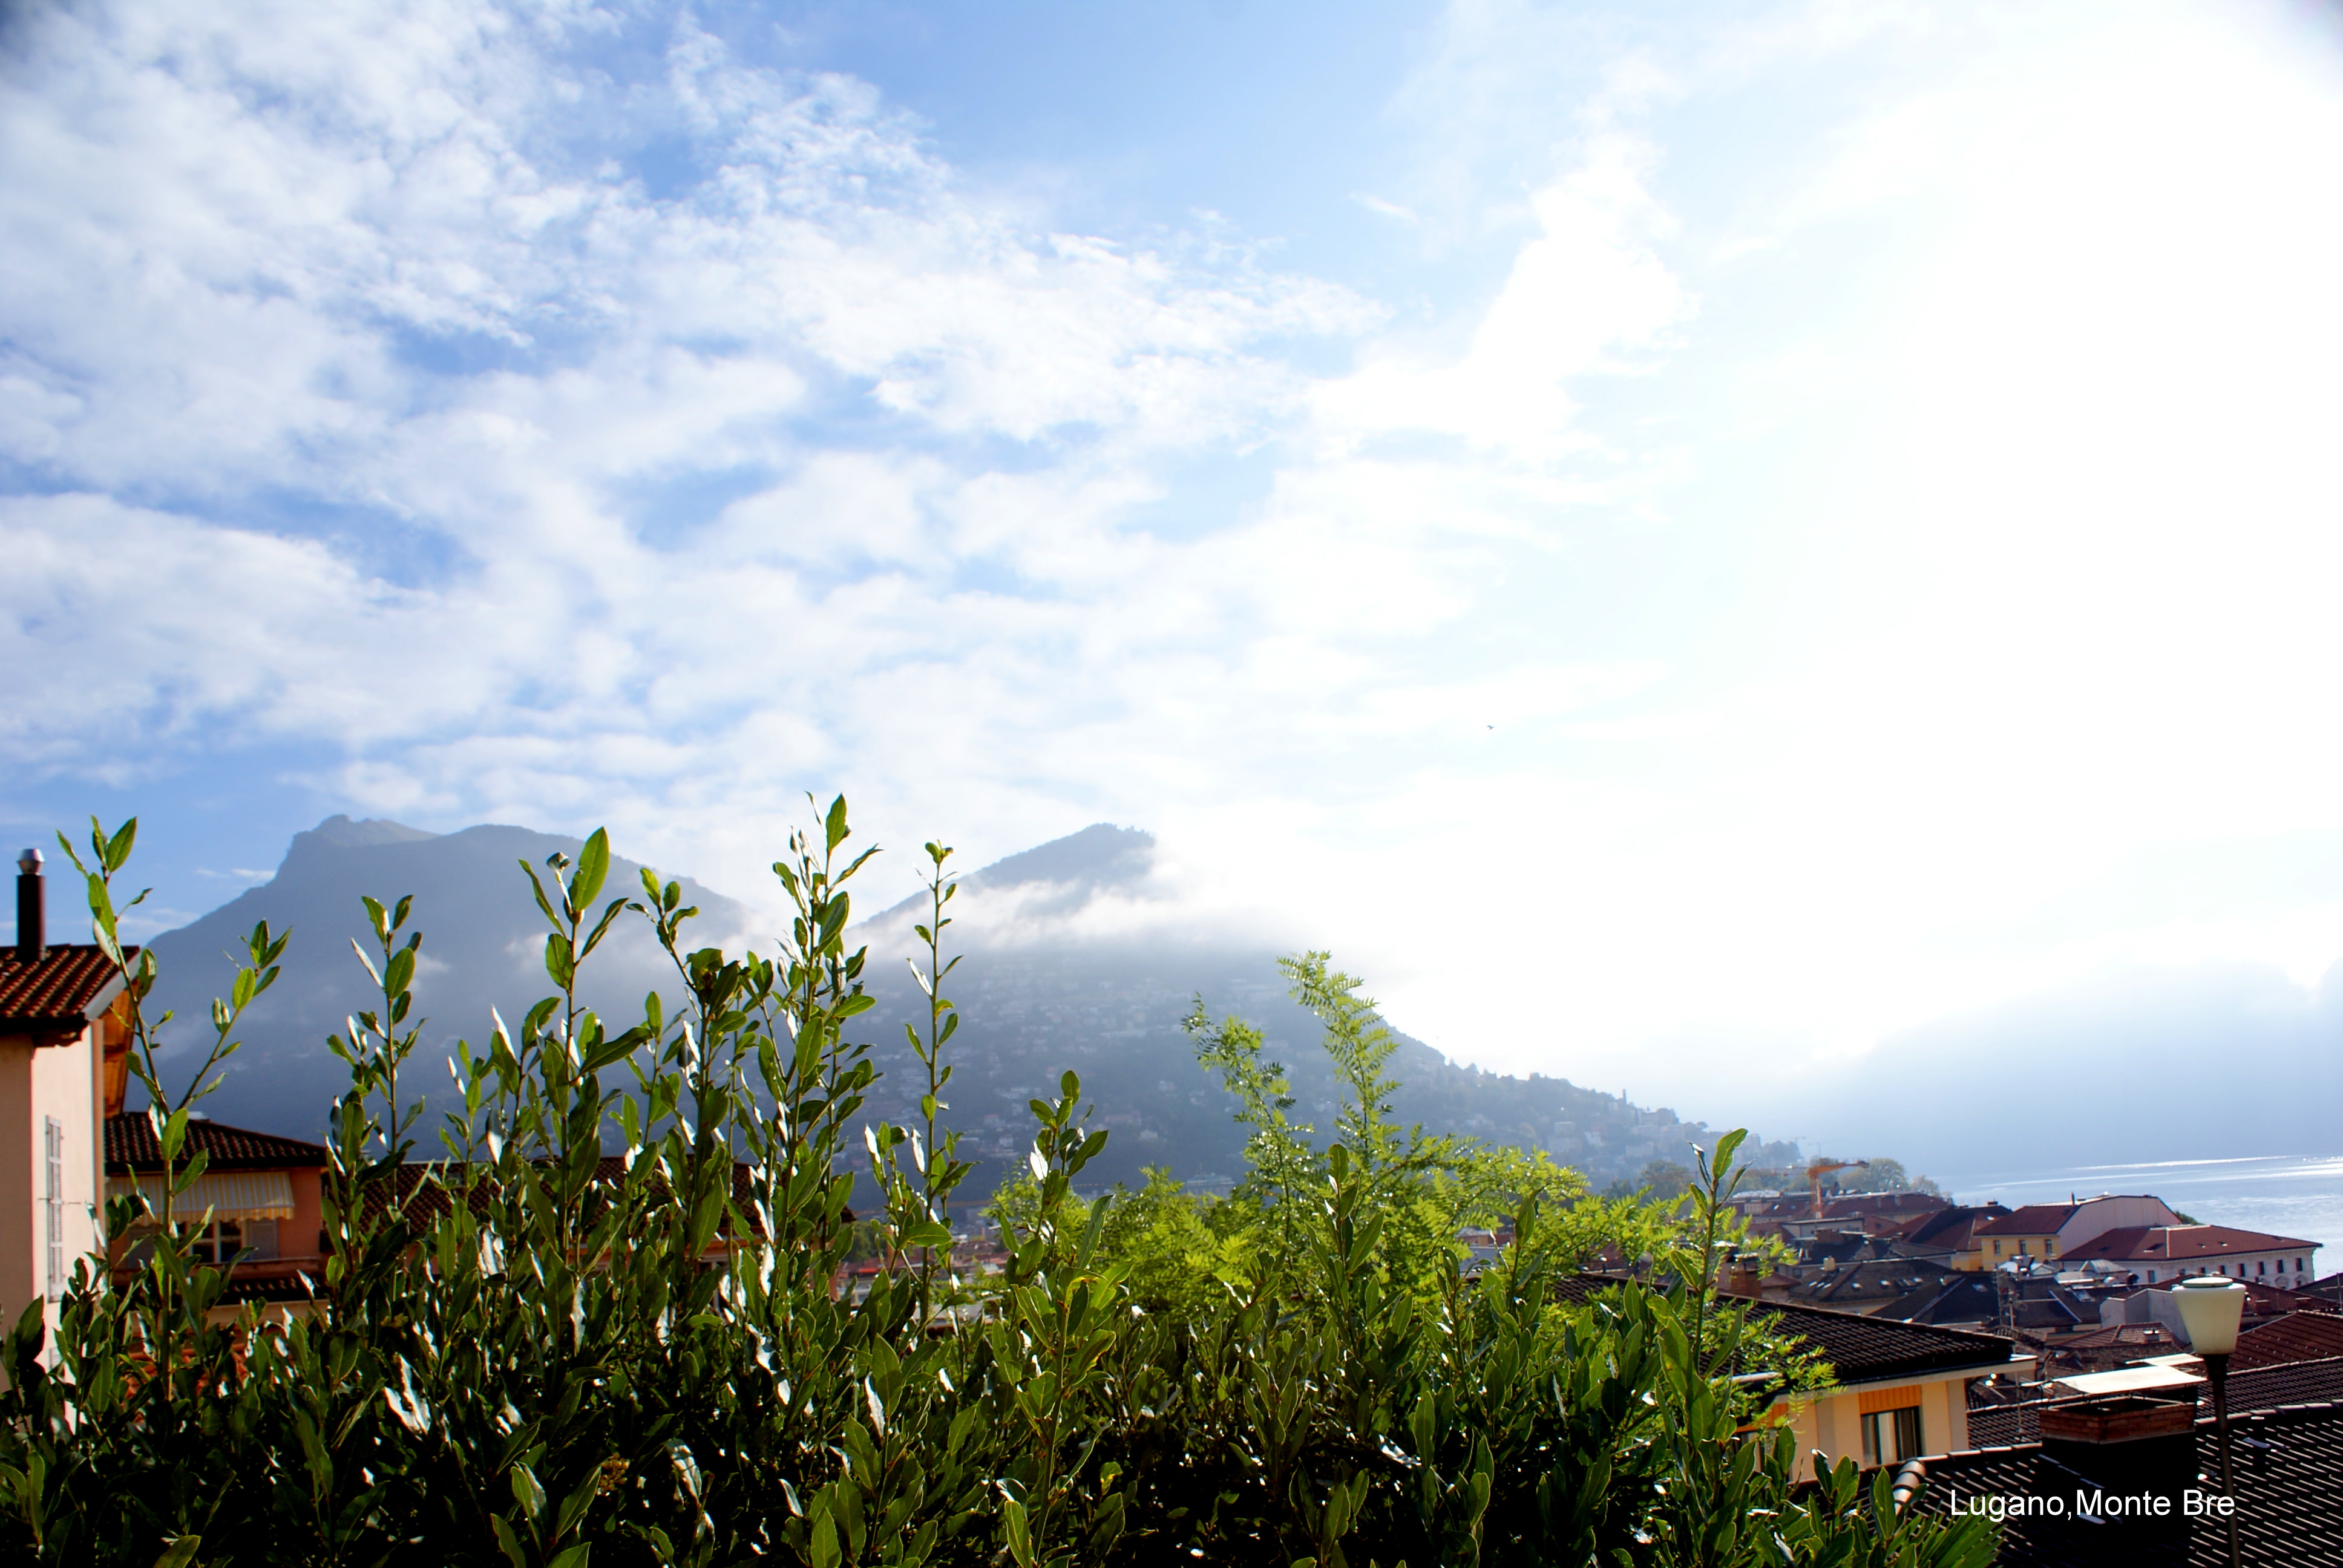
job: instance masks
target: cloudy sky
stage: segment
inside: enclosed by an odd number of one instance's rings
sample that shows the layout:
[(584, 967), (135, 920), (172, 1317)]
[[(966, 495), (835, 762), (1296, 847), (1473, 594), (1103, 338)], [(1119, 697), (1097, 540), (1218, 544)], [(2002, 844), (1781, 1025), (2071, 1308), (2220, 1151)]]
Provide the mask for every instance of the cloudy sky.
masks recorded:
[(1952, 1018), (2210, 974), (2250, 975), (2257, 1006), (2309, 1005), (2343, 950), (2342, 505), (2343, 30), (2313, 5), (1964, 5), (1072, 4), (173, 5), (11, 6), (0, 35), (1, 816), (28, 842), (92, 812), (142, 815), (159, 923), (175, 924), (267, 873), (291, 831), (329, 812), (585, 830), (753, 901), (804, 790), (848, 792), (862, 827), (892, 846), (942, 833), (979, 862), (1103, 819), (1154, 829), (1179, 920), (1336, 948), (1413, 1030), (1463, 1058), (1557, 1072), (1705, 1115)]

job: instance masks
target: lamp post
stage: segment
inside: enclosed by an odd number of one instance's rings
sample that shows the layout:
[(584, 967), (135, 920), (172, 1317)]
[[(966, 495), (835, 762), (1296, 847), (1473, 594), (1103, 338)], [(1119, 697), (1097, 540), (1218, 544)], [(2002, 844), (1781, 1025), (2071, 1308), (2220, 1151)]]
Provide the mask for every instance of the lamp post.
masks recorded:
[(2226, 1401), (2226, 1381), (2228, 1360), (2236, 1346), (2247, 1290), (2242, 1282), (2229, 1278), (2200, 1275), (2180, 1281), (2172, 1292), (2191, 1350), (2205, 1361), (2213, 1388), (2222, 1490), (2229, 1504), (2226, 1513), (2230, 1568), (2241, 1568), (2232, 1467), (2230, 1431)]

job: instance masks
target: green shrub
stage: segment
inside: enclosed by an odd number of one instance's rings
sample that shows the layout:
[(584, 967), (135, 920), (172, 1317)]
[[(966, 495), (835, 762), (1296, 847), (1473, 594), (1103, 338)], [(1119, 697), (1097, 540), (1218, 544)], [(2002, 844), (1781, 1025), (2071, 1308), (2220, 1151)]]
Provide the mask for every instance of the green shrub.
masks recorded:
[[(412, 1090), (410, 905), (369, 902), (382, 1001), (332, 1042), (352, 1076), (331, 1111), (327, 1261), (311, 1315), (211, 1322), (228, 1276), (167, 1235), (118, 1283), (96, 1259), (80, 1266), (51, 1343), (36, 1307), (14, 1330), (0, 1405), (0, 1533), (16, 1560), (65, 1563), (639, 1563), (1134, 1564), (1799, 1563), (1961, 1568), (1991, 1557), (1987, 1526), (1903, 1521), (1846, 1466), (1801, 1491), (1788, 1432), (1764, 1426), (1740, 1371), (1816, 1372), (1707, 1287), (1730, 1225), (1734, 1134), (1721, 1141), (1681, 1209), (1600, 1201), (1547, 1160), (1391, 1125), (1386, 1040), (1357, 983), (1314, 953), (1288, 961), (1296, 996), (1318, 1012), (1350, 1097), (1328, 1146), (1288, 1120), (1281, 1072), (1242, 1020), (1192, 1020), (1202, 1060), (1225, 1075), (1253, 1130), (1248, 1181), (1228, 1200), (1200, 1200), (1157, 1173), (1141, 1192), (1085, 1203), (1072, 1185), (1101, 1147), (1071, 1072), (1036, 1116), (1027, 1178), (998, 1198), (1011, 1254), (1001, 1275), (958, 1280), (948, 1271), (949, 1209), (967, 1170), (942, 1120), (955, 1009), (945, 995), (946, 850), (932, 844), (920, 1124), (846, 1139), (875, 1074), (851, 1021), (868, 1008), (861, 953), (845, 950), (853, 859), (842, 799), (776, 869), (797, 910), (786, 950), (770, 960), (688, 948), (679, 886), (647, 876), (638, 897), (605, 900), (606, 838), (531, 876), (548, 922), (549, 995), (478, 1050), (460, 1045), (439, 1158), (414, 1177), (425, 1106)], [(630, 911), (655, 923), (684, 999), (617, 1029), (577, 1004), (577, 975), (604, 933)], [(230, 1051), (236, 1014), (268, 986), (285, 939), (261, 929), (226, 1003), (204, 1073), (173, 1099), (142, 1015), (134, 1056), (180, 1191), (201, 1171), (184, 1149), (187, 1108)], [(100, 939), (119, 961), (112, 890), (133, 834), (94, 835), (88, 878)], [(1650, 1260), (1659, 1283), (1620, 1283), (1577, 1301), (1559, 1290), (1600, 1247)], [(1458, 1227), (1510, 1221), (1516, 1239), (1492, 1267), (1464, 1271)], [(832, 1280), (858, 1251), (892, 1263), (860, 1301)], [(858, 1161), (883, 1199), (857, 1221), (847, 1211)], [(127, 967), (137, 1001), (153, 983), (143, 957)], [(141, 1216), (128, 1199), (108, 1212), (115, 1233)]]

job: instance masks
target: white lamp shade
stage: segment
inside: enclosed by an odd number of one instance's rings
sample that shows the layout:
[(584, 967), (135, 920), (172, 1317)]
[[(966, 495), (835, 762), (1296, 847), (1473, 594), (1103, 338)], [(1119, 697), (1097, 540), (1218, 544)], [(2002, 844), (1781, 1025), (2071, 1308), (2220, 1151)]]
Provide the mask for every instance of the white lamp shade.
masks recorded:
[(2226, 1355), (2234, 1352), (2247, 1292), (2243, 1282), (2230, 1279), (2197, 1276), (2181, 1281), (2172, 1291), (2191, 1350), (2200, 1355)]

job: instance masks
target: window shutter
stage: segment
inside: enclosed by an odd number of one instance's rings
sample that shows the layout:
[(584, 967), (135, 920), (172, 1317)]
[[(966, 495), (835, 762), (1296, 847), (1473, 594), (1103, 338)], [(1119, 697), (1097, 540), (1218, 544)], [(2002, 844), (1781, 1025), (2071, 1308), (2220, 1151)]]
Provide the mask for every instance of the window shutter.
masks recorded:
[(63, 1165), (63, 1127), (55, 1117), (44, 1117), (45, 1262), (45, 1294), (52, 1300), (61, 1299), (64, 1292), (65, 1270), (65, 1261)]

